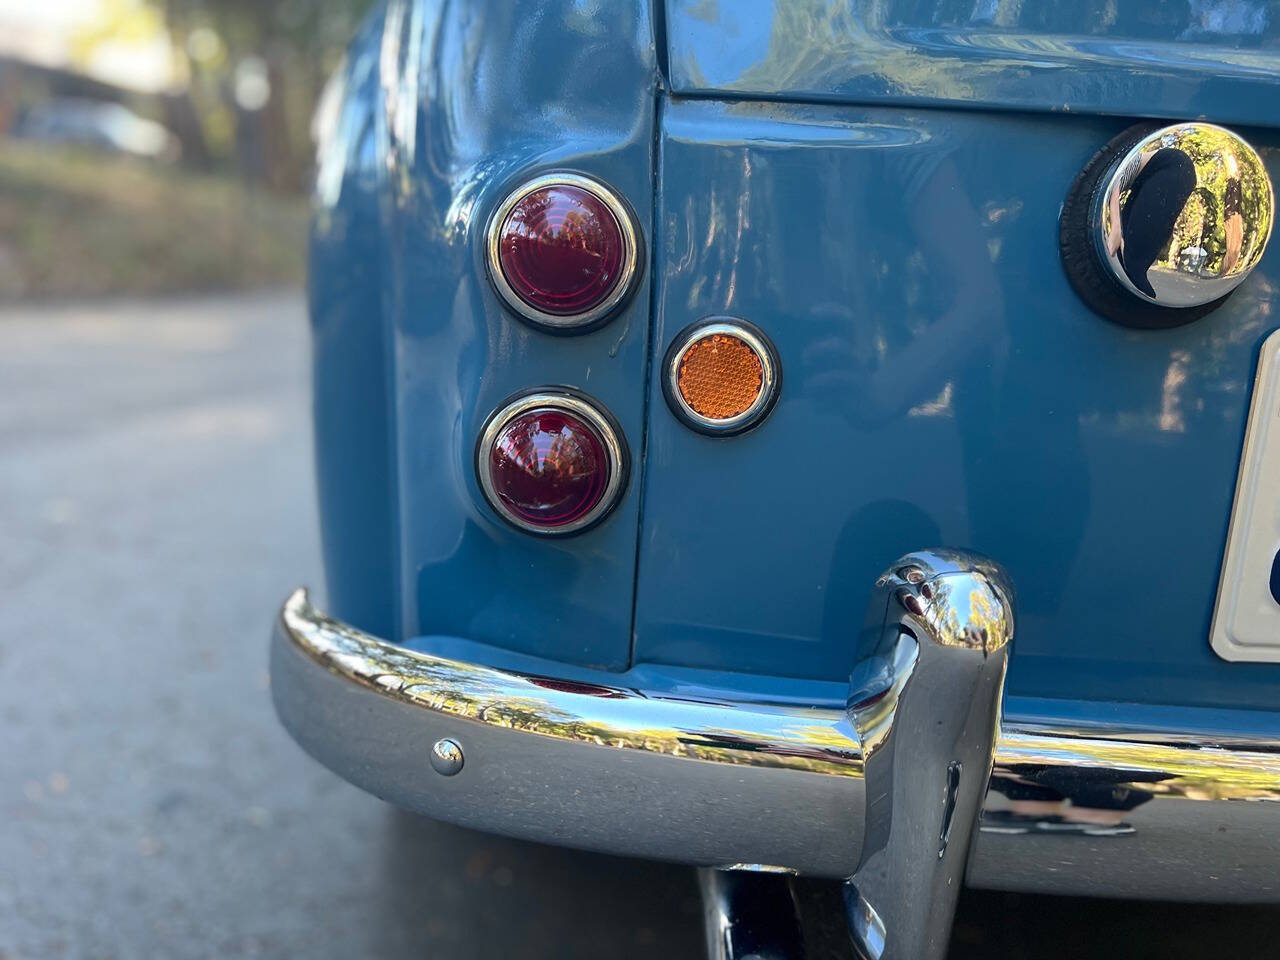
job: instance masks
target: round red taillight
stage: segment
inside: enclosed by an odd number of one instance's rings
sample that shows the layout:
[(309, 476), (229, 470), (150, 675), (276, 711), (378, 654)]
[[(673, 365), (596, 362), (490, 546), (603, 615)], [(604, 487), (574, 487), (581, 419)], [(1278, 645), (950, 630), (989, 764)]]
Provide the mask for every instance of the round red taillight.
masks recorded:
[(567, 393), (539, 392), (516, 399), (495, 413), (488, 422), (478, 445), (476, 466), (480, 485), (491, 505), (505, 520), (529, 532), (560, 535), (577, 532), (600, 520), (615, 504), (625, 482), (626, 454), (612, 420), (591, 402)]
[(490, 271), (496, 288), (511, 307), (528, 320), (553, 329), (570, 329), (590, 326), (612, 314), (628, 294), (635, 278), (638, 252), (634, 222), (625, 204), (605, 186), (579, 175), (555, 174), (533, 180), (514, 191), (496, 211), (489, 230)]

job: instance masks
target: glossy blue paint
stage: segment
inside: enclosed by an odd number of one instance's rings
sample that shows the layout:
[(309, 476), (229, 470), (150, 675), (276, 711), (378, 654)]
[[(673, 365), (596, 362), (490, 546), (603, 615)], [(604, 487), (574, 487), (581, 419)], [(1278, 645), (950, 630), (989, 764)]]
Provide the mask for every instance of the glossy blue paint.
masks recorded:
[(312, 330), (313, 394), (317, 483), (328, 605), (335, 615), (378, 635), (397, 636), (395, 525), (391, 478), (392, 458), (387, 356), (389, 332), (383, 318), (386, 248), (381, 192), (386, 118), (379, 108), (378, 59), (385, 20), (381, 6), (368, 17), (351, 46), (346, 59), (329, 84), (322, 106), (308, 288)]
[(964, 105), (1003, 110), (1062, 111), (1184, 119), (1204, 117), (1226, 123), (1269, 124), (1280, 122), (1280, 13), (1266, 0), (1075, 0), (1052, 3), (1012, 3), (988, 0), (666, 0), (672, 89), (675, 94), (798, 100)]
[[(1280, 319), (1272, 314), (1279, 265), (1275, 249), (1227, 304), (1205, 320), (1172, 331), (1144, 332), (1118, 327), (1092, 314), (1070, 290), (1057, 258), (1057, 215), (1068, 185), (1093, 152), (1127, 124), (1107, 119), (684, 100), (663, 111), (656, 356), (688, 322), (713, 313), (743, 316), (763, 328), (778, 348), (784, 373), (779, 404), (765, 424), (741, 438), (717, 441), (688, 431), (662, 403), (651, 407), (636, 626), (638, 661), (835, 680), (849, 673), (849, 634), (861, 616), (869, 583), (896, 557), (922, 543), (960, 544), (1001, 559), (1019, 588), (1019, 633), (1008, 686), (1013, 695), (1262, 708), (1280, 701), (1280, 667), (1224, 663), (1209, 650), (1208, 635), (1257, 346)], [(1245, 130), (1279, 176), (1275, 135)]]
[[(662, 20), (645, 1), (393, 0), (367, 22), (334, 89), (319, 171), (310, 288), (315, 340), (317, 463), (330, 609), (342, 620), (422, 648), (574, 677), (619, 670), (647, 689), (727, 690), (751, 698), (835, 703), (847, 680), (850, 641), (873, 577), (898, 554), (927, 544), (969, 545), (1006, 563), (1023, 594), (1009, 710), (1084, 717), (1093, 701), (1200, 706), (1227, 729), (1242, 723), (1214, 708), (1273, 708), (1280, 699), (1280, 667), (1219, 662), (1207, 640), (1257, 344), (1275, 325), (1276, 250), (1224, 307), (1205, 321), (1162, 333), (1121, 329), (1092, 315), (1069, 289), (1057, 260), (1057, 213), (1070, 181), (1094, 151), (1134, 119), (1008, 112), (1011, 107), (1240, 120), (1277, 177), (1275, 29), (1268, 18), (1252, 33), (1210, 15), (1198, 34), (1167, 20), (1091, 20), (1082, 4), (1016, 13), (1017, 24), (956, 26), (938, 6), (895, 3), (881, 27), (850, 34), (863, 4), (669, 3), (671, 79), (677, 90), (707, 96), (869, 100), (875, 107), (670, 99), (661, 92)], [(561, 338), (526, 327), (505, 309), (486, 279), (481, 245), (489, 211), (524, 177), (567, 167), (607, 180), (633, 204), (653, 259), (634, 298), (618, 318), (588, 335)], [(620, 420), (636, 469), (618, 510), (590, 533), (560, 541), (528, 537), (497, 520), (478, 491), (470, 457), (482, 422), (511, 393), (561, 382), (600, 398)], [(759, 429), (729, 441), (697, 435), (676, 423), (657, 389), (660, 359), (674, 333), (694, 319), (723, 312), (758, 323), (778, 346), (785, 375), (779, 406)], [(816, 28), (809, 57), (776, 71), (800, 51), (797, 24)], [(993, 107), (988, 111), (885, 107), (887, 101)]]
[[(512, 393), (550, 384), (572, 385), (598, 398), (618, 417), (637, 463), (641, 452), (650, 298), (646, 279), (621, 314), (595, 333), (562, 338), (532, 329), (506, 310), (486, 278), (483, 255), (484, 226), (491, 211), (519, 181), (553, 169), (574, 169), (612, 184), (635, 208), (646, 245), (650, 235), (656, 72), (651, 13), (644, 3), (476, 0), (467, 4), (392, 1), (387, 8), (376, 46), (375, 89), (351, 90), (349, 110), (372, 109), (377, 118), (367, 152), (374, 187), (328, 200), (328, 215), (342, 221), (358, 205), (377, 210), (377, 229), (333, 239), (315, 258), (316, 318), (341, 316), (322, 353), (317, 391), (322, 475), (335, 474), (322, 501), (334, 601), (340, 616), (353, 609), (356, 624), (394, 622), (393, 637), (441, 631), (574, 663), (622, 669), (629, 662), (638, 496), (633, 482), (608, 523), (570, 540), (533, 539), (498, 520), (476, 485), (472, 458), (476, 438), (487, 415)], [(357, 299), (340, 303), (331, 268), (369, 278)], [(392, 615), (366, 610), (356, 596), (364, 592), (372, 608), (384, 605), (391, 590)], [(343, 448), (375, 464), (340, 463)], [(371, 39), (356, 57), (375, 55)], [(339, 558), (349, 548), (362, 559)]]

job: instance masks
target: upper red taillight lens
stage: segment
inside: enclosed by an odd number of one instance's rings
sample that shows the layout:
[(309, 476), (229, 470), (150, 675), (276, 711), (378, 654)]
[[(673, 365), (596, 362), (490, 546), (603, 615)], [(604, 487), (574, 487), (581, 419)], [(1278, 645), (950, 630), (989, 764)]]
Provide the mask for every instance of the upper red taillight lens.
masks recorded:
[(626, 296), (634, 278), (637, 258), (636, 232), (626, 206), (604, 186), (586, 178), (567, 174), (543, 177), (519, 188), (499, 207), (490, 231), (489, 253), (495, 284), (508, 303), (526, 318), (549, 327), (568, 328), (589, 325), (608, 316)]
[(506, 279), (523, 302), (555, 316), (574, 316), (595, 308), (612, 292), (620, 277), (625, 245), (621, 228), (607, 206), (599, 198), (581, 188), (564, 184), (539, 188), (520, 199), (502, 224), (499, 242), (499, 264)]
[(487, 498), (500, 515), (520, 528), (537, 533), (565, 534), (579, 531), (601, 519), (614, 505), (625, 481), (626, 459), (618, 434), (609, 418), (590, 402), (570, 394), (537, 393), (513, 401), (492, 417), (482, 436), (477, 455), (477, 474)]

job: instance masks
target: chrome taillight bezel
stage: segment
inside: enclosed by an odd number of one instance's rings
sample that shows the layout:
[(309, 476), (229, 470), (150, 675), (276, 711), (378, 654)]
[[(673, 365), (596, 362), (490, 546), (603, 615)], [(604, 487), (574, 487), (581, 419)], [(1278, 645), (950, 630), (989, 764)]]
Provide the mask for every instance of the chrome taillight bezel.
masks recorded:
[[(577, 172), (555, 171), (523, 181), (508, 193), (491, 214), (486, 228), (485, 261), (491, 283), (506, 307), (521, 319), (547, 332), (566, 334), (588, 332), (608, 322), (620, 311), (637, 287), (643, 264), (642, 235), (634, 212), (618, 192), (601, 180)], [(548, 313), (525, 301), (508, 282), (501, 265), (500, 244), (503, 225), (518, 203), (532, 193), (548, 186), (573, 186), (590, 193), (606, 205), (617, 223), (623, 240), (625, 252), (618, 279), (607, 297), (589, 311), (568, 315)]]

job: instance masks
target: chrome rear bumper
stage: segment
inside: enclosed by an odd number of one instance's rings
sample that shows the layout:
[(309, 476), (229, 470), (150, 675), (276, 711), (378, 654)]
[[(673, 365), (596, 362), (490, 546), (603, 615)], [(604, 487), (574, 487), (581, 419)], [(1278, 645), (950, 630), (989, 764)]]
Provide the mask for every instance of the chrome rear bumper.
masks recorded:
[[(859, 842), (851, 830), (815, 844), (817, 825), (843, 821), (848, 810), (863, 804), (862, 755), (849, 722), (841, 712), (666, 699), (627, 689), (597, 687), (527, 676), (405, 651), (332, 620), (317, 612), (300, 589), (285, 602), (272, 642), (271, 679), (277, 713), (299, 744), (333, 771), (385, 800), (439, 819), (532, 840), (616, 853), (716, 866), (755, 863), (794, 867), (838, 877), (859, 859)], [(442, 776), (429, 762), (435, 743), (452, 739), (463, 753), (460, 773)]]
[[(846, 879), (865, 861), (864, 838), (870, 818), (863, 740), (869, 727), (849, 711), (699, 700), (518, 674), (412, 652), (377, 639), (322, 615), (299, 590), (283, 605), (270, 655), (273, 697), (282, 722), (307, 751), (347, 780), (397, 805), (461, 825), (549, 843), (710, 866), (757, 866)], [(1160, 736), (1136, 730), (1032, 727), (1005, 723), (1000, 731), (983, 821), (967, 866), (968, 883), (993, 888), (1124, 897), (1248, 901), (1280, 901), (1280, 743), (1274, 740)], [(448, 776), (450, 753), (432, 763), (433, 745), (451, 740), (461, 752), (462, 770)]]

